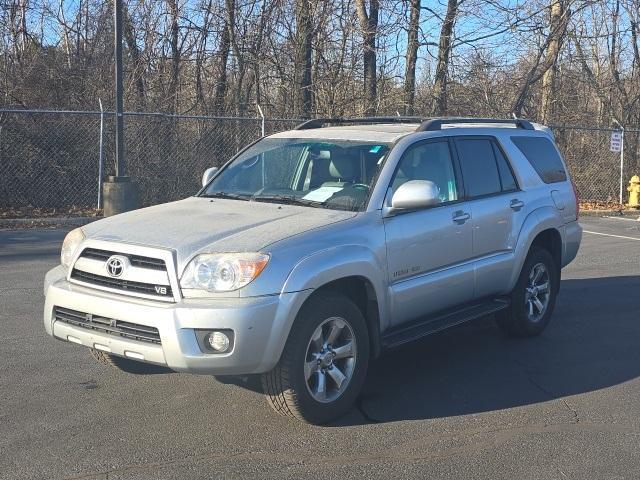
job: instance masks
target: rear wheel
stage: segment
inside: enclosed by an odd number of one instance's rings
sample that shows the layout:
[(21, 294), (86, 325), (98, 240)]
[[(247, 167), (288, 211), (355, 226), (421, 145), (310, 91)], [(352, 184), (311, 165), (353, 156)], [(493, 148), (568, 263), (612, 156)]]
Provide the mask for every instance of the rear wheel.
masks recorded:
[(164, 367), (157, 365), (149, 364), (114, 355), (95, 349), (91, 349), (90, 351), (93, 358), (99, 363), (113, 367), (125, 372), (135, 374), (146, 374), (167, 373), (172, 371)]
[(524, 264), (519, 278), (514, 289), (511, 294), (511, 305), (506, 309), (496, 314), (496, 321), (499, 327), (511, 336), (526, 337), (539, 335), (548, 325), (554, 309), (558, 290), (559, 272), (551, 254), (547, 250), (533, 246)]
[(357, 306), (345, 296), (333, 293), (319, 293), (305, 304), (296, 318), (280, 360), (273, 370), (262, 375), (263, 390), (271, 407), (278, 413), (316, 424), (326, 423), (346, 413), (354, 402), (362, 387), (366, 374), (369, 356), (369, 340), (365, 320)]

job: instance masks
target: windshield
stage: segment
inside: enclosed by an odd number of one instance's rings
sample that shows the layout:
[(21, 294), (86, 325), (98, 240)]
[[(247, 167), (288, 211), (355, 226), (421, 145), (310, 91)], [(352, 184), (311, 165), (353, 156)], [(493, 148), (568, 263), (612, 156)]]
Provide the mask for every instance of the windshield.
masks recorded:
[(201, 192), (200, 196), (303, 205), (312, 207), (359, 211), (364, 209), (373, 183), (389, 150), (389, 145), (384, 143), (334, 140), (265, 138), (249, 148), (219, 173), (213, 181)]

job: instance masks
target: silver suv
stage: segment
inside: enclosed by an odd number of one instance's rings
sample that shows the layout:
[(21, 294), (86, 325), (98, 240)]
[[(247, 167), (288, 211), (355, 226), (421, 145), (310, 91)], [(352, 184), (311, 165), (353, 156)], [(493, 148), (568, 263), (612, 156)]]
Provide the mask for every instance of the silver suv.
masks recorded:
[(319, 424), (334, 419), (350, 408), (364, 383), (369, 361), (389, 349), (466, 321), (493, 314), (499, 327), (511, 336), (538, 336), (550, 321), (560, 284), (560, 270), (575, 258), (581, 239), (575, 190), (549, 129), (523, 120), (391, 118), (310, 120), (293, 130), (265, 137), (245, 148), (222, 168), (205, 171), (202, 190), (195, 197), (103, 219), (69, 233), (62, 246), (61, 265), (46, 273), (44, 323), (51, 336), (88, 347), (96, 359), (126, 371), (143, 371), (161, 366), (180, 372), (233, 375), (260, 374), (267, 399), (276, 412)]

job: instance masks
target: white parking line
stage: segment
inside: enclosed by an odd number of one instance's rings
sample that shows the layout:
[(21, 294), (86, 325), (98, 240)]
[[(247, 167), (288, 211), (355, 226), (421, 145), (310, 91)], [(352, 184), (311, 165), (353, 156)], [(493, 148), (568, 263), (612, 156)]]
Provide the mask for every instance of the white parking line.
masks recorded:
[(617, 217), (609, 216), (604, 216), (604, 218), (614, 219), (619, 220), (624, 220), (629, 221), (640, 222), (640, 217), (636, 218)]
[(638, 241), (640, 241), (640, 238), (624, 236), (604, 233), (583, 230), (584, 233), (587, 233), (596, 235), (605, 236), (623, 239)]

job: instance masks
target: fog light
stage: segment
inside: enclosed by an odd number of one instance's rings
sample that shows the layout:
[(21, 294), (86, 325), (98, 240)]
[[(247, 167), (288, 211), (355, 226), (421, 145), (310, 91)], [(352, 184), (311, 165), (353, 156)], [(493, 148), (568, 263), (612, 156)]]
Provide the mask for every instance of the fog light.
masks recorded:
[(218, 352), (224, 352), (228, 349), (230, 344), (230, 340), (228, 336), (224, 333), (220, 331), (214, 331), (207, 336), (207, 341), (212, 349)]

